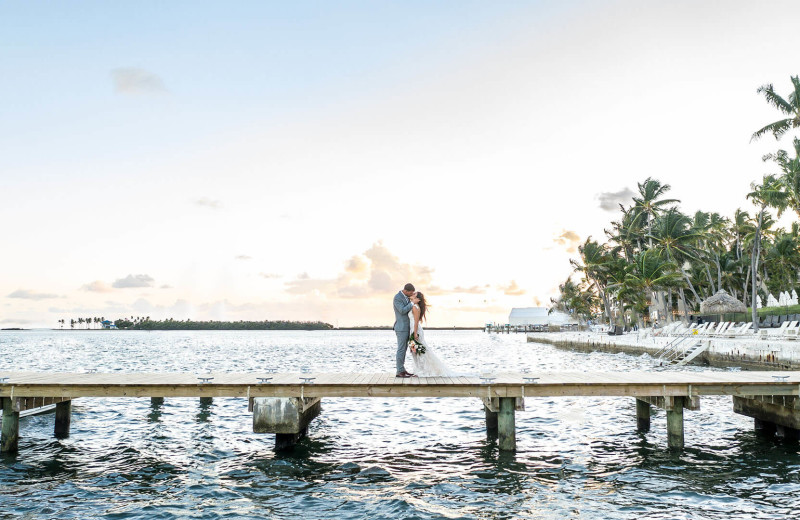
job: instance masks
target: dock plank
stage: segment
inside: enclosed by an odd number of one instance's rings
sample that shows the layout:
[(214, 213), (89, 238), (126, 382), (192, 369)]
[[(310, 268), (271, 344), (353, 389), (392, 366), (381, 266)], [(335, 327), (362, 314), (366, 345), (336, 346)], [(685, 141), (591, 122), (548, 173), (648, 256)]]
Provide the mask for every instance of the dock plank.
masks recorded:
[[(800, 371), (687, 372), (683, 371), (623, 372), (570, 371), (566, 372), (497, 372), (491, 376), (497, 378), (490, 384), (483, 384), (480, 377), (469, 375), (462, 376), (397, 378), (391, 373), (286, 373), (266, 374), (261, 372), (243, 373), (211, 373), (211, 383), (200, 383), (197, 373), (117, 373), (16, 372), (2, 371), (0, 377), (9, 377), (8, 383), (0, 383), (0, 396), (31, 397), (155, 397), (268, 396), (287, 397), (296, 396), (387, 396), (520, 397), (523, 385), (525, 397), (566, 395), (617, 396), (673, 396), (688, 395), (690, 385), (692, 395), (798, 395), (800, 388)], [(257, 377), (273, 377), (270, 384), (259, 385)], [(300, 377), (316, 377), (313, 384), (302, 384)], [(538, 383), (524, 383), (524, 377), (538, 377)]]

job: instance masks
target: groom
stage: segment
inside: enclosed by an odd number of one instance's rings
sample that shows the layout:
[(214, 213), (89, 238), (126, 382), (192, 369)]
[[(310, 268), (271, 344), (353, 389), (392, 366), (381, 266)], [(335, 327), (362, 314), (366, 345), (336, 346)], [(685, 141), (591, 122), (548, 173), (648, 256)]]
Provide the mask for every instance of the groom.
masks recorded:
[(398, 346), (396, 357), (396, 377), (413, 377), (414, 375), (406, 371), (404, 366), (407, 348), (410, 332), (410, 323), (408, 314), (414, 304), (419, 302), (419, 299), (415, 297), (416, 292), (413, 284), (407, 283), (402, 290), (397, 293), (393, 300), (393, 304), (395, 316), (395, 323), (393, 327), (396, 333)]

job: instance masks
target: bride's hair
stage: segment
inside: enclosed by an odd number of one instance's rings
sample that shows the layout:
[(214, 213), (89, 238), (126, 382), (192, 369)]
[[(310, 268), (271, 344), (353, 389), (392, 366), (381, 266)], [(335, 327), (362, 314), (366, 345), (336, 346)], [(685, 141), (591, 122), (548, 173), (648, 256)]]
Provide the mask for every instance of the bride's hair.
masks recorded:
[(420, 292), (417, 292), (416, 295), (419, 300), (420, 316), (420, 321), (425, 320), (426, 312), (428, 305), (425, 298), (424, 294)]

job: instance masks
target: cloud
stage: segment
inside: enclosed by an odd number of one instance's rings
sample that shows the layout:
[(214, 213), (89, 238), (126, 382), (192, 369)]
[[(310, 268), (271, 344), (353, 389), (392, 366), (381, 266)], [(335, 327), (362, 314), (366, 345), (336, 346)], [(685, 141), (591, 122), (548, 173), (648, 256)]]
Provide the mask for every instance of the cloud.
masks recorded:
[(114, 289), (104, 282), (99, 280), (97, 280), (92, 282), (81, 287), (81, 290), (92, 292), (105, 293), (112, 292)]
[(266, 279), (275, 279), (280, 278), (283, 276), (278, 274), (272, 273), (266, 273), (262, 272), (258, 275)]
[(497, 305), (487, 305), (485, 306), (460, 306), (455, 309), (460, 313), (463, 312), (470, 312), (481, 313), (482, 315), (491, 314), (501, 314), (509, 312), (509, 307)]
[(542, 300), (538, 297), (534, 297), (533, 300), (534, 305), (538, 307), (542, 307), (543, 305), (543, 304)]
[(20, 289), (13, 292), (6, 297), (13, 298), (35, 300), (39, 300), (60, 298), (64, 297), (59, 295), (47, 293), (40, 293), (33, 291)]
[(412, 283), (423, 291), (430, 285), (433, 269), (422, 265), (415, 265), (403, 262), (379, 241), (362, 254), (353, 256), (345, 262), (344, 271), (335, 278), (325, 279), (316, 279), (304, 273), (296, 279), (286, 283), (286, 291), (291, 294), (303, 295), (311, 293), (332, 298), (367, 298), (388, 295), (398, 290), (406, 283)]
[(367, 272), (369, 268), (369, 264), (367, 260), (363, 257), (355, 254), (352, 258), (347, 261), (345, 269), (349, 272), (357, 274), (363, 274)]
[(251, 260), (252, 258), (251, 256), (245, 255), (239, 255), (235, 256), (236, 261), (237, 260)]
[(19, 324), (21, 325), (33, 323), (33, 320), (23, 319), (8, 318), (0, 320), (0, 324)]
[(143, 69), (133, 68), (118, 68), (111, 71), (111, 75), (115, 92), (119, 94), (128, 95), (155, 94), (167, 93), (167, 91), (160, 77)]
[(516, 281), (512, 280), (508, 285), (499, 287), (505, 295), (512, 296), (519, 296), (525, 294), (526, 291), (517, 285)]
[(619, 209), (619, 205), (630, 201), (635, 194), (635, 193), (627, 187), (616, 192), (604, 192), (598, 193), (595, 197), (599, 202), (599, 207), (606, 211), (615, 211)]
[(430, 294), (440, 295), (453, 294), (485, 294), (491, 285), (487, 284), (485, 285), (476, 285), (468, 287), (457, 286), (452, 288), (444, 288), (437, 286), (432, 286), (428, 288), (426, 292)]
[(169, 289), (173, 288), (173, 287), (167, 284), (164, 284), (159, 287), (161, 289)]
[(194, 201), (195, 204), (199, 206), (208, 208), (213, 209), (221, 209), (222, 205), (220, 201), (207, 198), (208, 197), (204, 197)]
[(135, 275), (129, 274), (127, 277), (116, 280), (111, 286), (115, 288), (132, 288), (153, 287), (154, 279), (148, 275), (144, 274)]
[(564, 246), (567, 252), (573, 253), (577, 252), (577, 247), (580, 241), (580, 237), (576, 232), (569, 230), (563, 230), (562, 233), (553, 239), (553, 242), (559, 245)]

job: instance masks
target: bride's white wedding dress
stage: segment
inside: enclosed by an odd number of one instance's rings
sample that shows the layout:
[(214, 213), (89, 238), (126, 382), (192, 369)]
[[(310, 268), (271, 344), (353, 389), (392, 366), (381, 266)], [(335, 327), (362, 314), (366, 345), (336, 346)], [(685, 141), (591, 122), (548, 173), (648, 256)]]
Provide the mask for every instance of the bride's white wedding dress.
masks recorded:
[[(412, 357), (415, 367), (415, 375), (422, 377), (447, 376), (451, 374), (451, 372), (444, 362), (439, 358), (425, 339), (424, 330), (420, 322), (418, 328), (419, 342), (425, 346), (425, 354), (419, 354), (412, 353)], [(412, 309), (409, 313), (409, 320), (411, 327), (411, 333), (413, 334), (415, 321)]]

